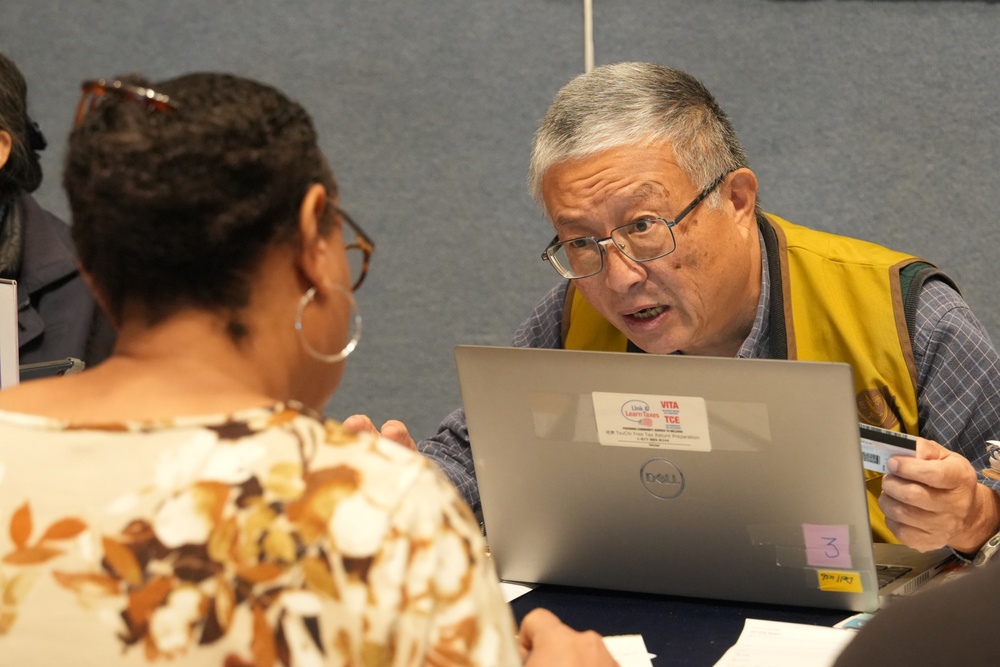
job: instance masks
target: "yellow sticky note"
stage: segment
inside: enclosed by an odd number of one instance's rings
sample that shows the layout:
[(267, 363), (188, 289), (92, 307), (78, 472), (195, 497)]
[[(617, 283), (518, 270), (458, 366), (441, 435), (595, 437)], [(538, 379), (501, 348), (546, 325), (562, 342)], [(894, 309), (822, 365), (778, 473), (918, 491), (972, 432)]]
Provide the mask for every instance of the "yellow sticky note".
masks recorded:
[(827, 591), (857, 593), (862, 593), (863, 590), (860, 573), (853, 571), (829, 570), (817, 570), (818, 580), (820, 590)]

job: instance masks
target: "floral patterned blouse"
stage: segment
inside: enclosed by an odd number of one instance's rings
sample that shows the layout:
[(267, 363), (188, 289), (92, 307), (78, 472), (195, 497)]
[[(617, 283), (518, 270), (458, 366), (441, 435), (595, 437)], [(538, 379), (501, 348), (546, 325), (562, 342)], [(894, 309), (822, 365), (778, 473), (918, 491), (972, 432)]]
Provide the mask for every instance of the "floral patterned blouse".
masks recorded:
[(418, 455), (386, 439), (348, 434), (338, 423), (319, 421), (297, 405), (278, 405), (231, 415), (82, 427), (34, 416), (0, 412), (0, 665), (174, 665), (194, 666), (431, 665), (519, 665), (513, 618), (501, 595), (477, 525), (452, 486)]

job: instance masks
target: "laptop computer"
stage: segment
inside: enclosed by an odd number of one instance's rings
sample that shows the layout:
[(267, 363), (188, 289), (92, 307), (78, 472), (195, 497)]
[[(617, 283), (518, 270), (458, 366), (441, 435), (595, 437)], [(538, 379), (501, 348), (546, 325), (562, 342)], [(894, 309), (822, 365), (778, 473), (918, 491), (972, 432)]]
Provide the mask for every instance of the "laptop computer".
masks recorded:
[[(455, 354), (489, 546), (500, 578), (504, 581), (555, 584), (729, 600), (873, 611), (897, 595), (910, 593), (941, 569), (951, 555), (946, 549), (924, 555), (900, 545), (872, 544), (851, 369), (847, 364), (474, 346), (457, 346)], [(904, 568), (906, 573), (880, 591), (876, 562)]]
[(16, 281), (5, 279), (0, 279), (0, 389), (13, 386), (19, 384), (18, 310), (17, 303), (17, 285)]
[(21, 364), (19, 368), (19, 378), (21, 382), (35, 379), (75, 374), (82, 371), (85, 367), (85, 362), (79, 359), (72, 357), (66, 357), (66, 358), (43, 362), (35, 362), (27, 364)]

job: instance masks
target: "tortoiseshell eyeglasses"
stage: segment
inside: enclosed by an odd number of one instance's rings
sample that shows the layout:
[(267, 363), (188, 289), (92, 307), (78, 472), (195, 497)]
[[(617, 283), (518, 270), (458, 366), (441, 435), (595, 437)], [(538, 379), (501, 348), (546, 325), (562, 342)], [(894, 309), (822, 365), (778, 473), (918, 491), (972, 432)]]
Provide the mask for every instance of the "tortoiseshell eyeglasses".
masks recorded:
[(102, 79), (85, 81), (81, 86), (82, 95), (76, 111), (74, 127), (80, 127), (87, 115), (99, 107), (102, 101), (112, 95), (145, 105), (149, 110), (164, 113), (175, 113), (177, 108), (167, 95), (162, 94), (148, 88), (123, 82), (119, 80), (109, 81)]

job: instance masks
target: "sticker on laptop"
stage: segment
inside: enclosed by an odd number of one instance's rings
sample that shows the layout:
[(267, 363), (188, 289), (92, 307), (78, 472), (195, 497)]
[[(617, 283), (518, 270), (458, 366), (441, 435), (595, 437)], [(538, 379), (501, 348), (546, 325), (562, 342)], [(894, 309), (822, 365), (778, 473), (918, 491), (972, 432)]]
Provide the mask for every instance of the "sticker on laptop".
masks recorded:
[(697, 451), (711, 451), (707, 413), (705, 399), (698, 397), (691, 397), (594, 392), (592, 395), (599, 441), (602, 445)]
[(865, 469), (883, 474), (887, 472), (887, 463), (890, 457), (897, 455), (910, 456), (916, 456), (916, 437), (906, 434), (859, 423), (863, 465)]
[(864, 591), (861, 577), (859, 572), (817, 570), (818, 586), (820, 590), (832, 592), (863, 593)]
[(850, 549), (850, 528), (846, 525), (802, 524), (803, 534), (806, 551), (807, 562), (810, 566), (825, 567), (852, 568)]

